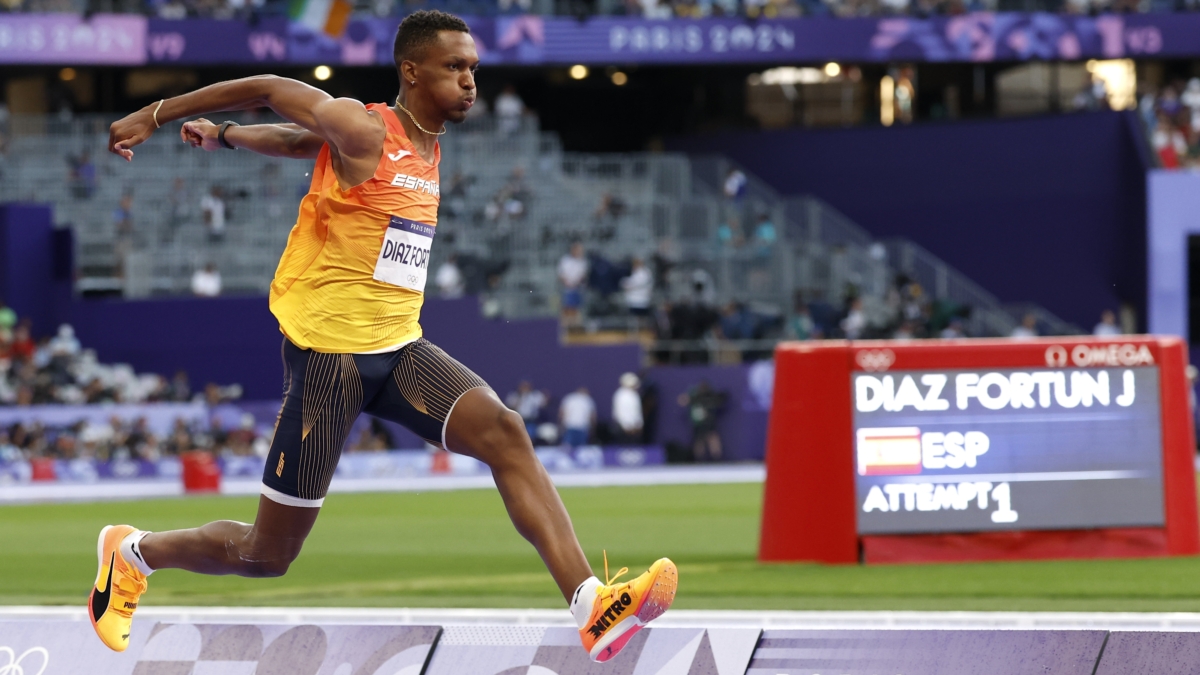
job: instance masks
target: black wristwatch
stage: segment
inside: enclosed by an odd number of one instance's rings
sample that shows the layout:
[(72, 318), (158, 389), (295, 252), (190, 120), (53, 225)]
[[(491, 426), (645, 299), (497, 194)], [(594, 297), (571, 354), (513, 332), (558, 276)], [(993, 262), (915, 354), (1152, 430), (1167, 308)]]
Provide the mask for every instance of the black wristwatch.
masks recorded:
[(221, 146), (228, 149), (237, 149), (236, 147), (228, 143), (225, 138), (225, 133), (230, 126), (241, 126), (237, 123), (232, 121), (225, 121), (220, 125), (218, 135), (218, 141)]

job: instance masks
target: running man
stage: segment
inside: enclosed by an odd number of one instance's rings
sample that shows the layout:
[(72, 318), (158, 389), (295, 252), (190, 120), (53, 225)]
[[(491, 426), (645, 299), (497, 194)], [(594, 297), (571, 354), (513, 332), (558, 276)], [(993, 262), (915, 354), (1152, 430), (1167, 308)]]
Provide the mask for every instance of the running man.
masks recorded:
[(195, 529), (148, 533), (123, 524), (102, 529), (98, 544), (99, 571), (90, 597), (90, 616), (101, 641), (118, 652), (127, 648), (133, 613), (154, 569), (175, 568), (203, 574), (273, 577), (285, 574), (315, 522), (352, 423), (361, 411), (402, 424), (429, 442), (487, 463), (516, 530), (534, 545), (568, 603), (589, 656), (599, 663), (613, 658), (642, 626), (661, 615), (671, 605), (677, 586), (677, 567), (664, 557), (637, 579), (623, 583), (595, 578), (556, 489), (535, 454), (521, 417), (508, 409), (480, 377), (424, 338), (418, 323), (440, 195), (438, 138), (448, 122), (462, 122), (476, 99), (475, 74), (479, 59), (467, 25), (453, 14), (421, 10), (407, 17), (398, 28), (394, 50), (401, 88), (394, 106), (333, 97), (301, 82), (269, 75), (223, 82), (153, 104), (112, 124), (108, 149), (130, 161), (136, 147), (167, 122), (212, 112), (269, 107), (291, 124), (240, 126), (197, 119), (182, 126), (183, 141), (210, 151), (233, 147), (273, 156), (317, 159), (313, 176), (271, 286), (270, 307), (284, 334), (285, 391), (254, 524), (220, 520)]

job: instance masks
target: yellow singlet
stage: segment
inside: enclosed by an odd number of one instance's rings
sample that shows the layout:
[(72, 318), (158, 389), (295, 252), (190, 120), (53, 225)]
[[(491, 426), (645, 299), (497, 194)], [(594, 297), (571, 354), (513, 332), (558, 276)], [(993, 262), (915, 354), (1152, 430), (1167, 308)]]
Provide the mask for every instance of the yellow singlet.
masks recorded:
[(378, 103), (366, 106), (386, 120), (386, 133), (383, 154), (372, 178), (348, 190), (341, 190), (334, 173), (328, 144), (320, 150), (308, 194), (304, 197), (270, 289), (270, 307), (286, 337), (298, 346), (320, 352), (345, 353), (388, 352), (422, 336), (419, 318), (440, 197), (438, 166), (441, 147), (436, 147), (432, 166), (418, 155), (398, 119), (386, 104)]

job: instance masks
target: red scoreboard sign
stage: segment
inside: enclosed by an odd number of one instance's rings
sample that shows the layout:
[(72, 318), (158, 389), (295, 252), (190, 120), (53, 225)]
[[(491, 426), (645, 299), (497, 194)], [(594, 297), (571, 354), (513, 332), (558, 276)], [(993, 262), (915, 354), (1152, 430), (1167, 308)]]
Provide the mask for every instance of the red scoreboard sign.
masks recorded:
[(768, 432), (766, 491), (759, 558), (764, 561), (885, 562), (1182, 555), (1200, 553), (1195, 484), (1195, 445), (1186, 373), (1186, 346), (1176, 338), (1129, 337), (1118, 339), (969, 340), (906, 342), (879, 341), (787, 343), (777, 348), (774, 402)]

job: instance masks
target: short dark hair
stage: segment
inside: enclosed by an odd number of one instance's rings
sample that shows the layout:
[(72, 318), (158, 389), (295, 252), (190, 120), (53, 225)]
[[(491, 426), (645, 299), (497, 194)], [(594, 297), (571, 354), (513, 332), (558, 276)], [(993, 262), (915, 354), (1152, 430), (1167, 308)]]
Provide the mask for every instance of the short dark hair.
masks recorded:
[(423, 57), (423, 51), (436, 41), (439, 32), (446, 31), (470, 32), (468, 25), (460, 17), (437, 10), (419, 10), (406, 17), (399, 25), (394, 46), (394, 58), (397, 69), (404, 60), (416, 61)]

